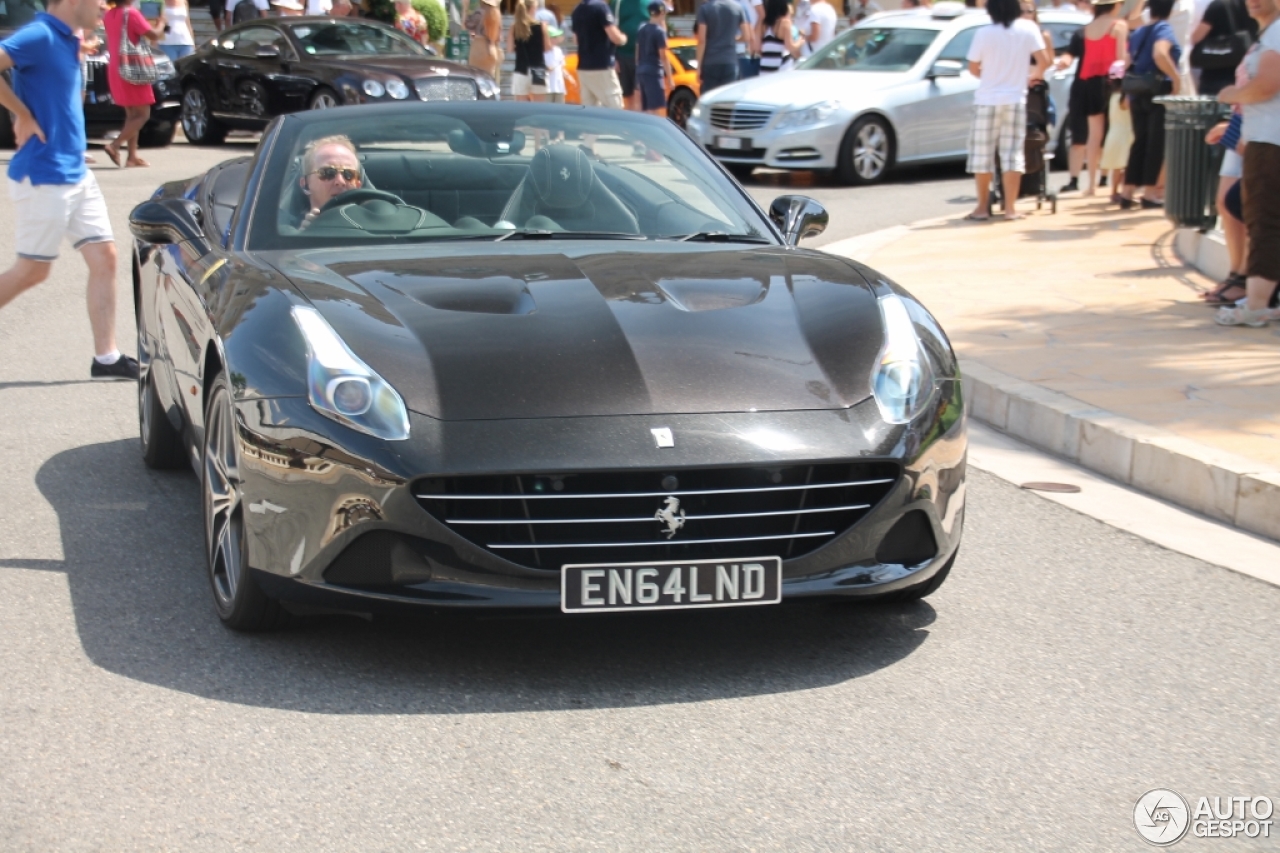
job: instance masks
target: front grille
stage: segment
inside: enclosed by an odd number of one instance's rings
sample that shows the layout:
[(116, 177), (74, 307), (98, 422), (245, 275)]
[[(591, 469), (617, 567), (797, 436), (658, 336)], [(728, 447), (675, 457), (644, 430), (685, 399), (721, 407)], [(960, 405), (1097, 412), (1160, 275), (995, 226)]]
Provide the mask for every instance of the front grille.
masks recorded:
[(478, 100), (477, 87), (474, 81), (468, 78), (448, 77), (443, 77), (423, 79), (416, 81), (415, 85), (419, 98), (424, 101), (453, 101)]
[(745, 107), (730, 104), (728, 105), (712, 105), (710, 112), (710, 122), (713, 127), (720, 129), (734, 131), (749, 131), (763, 128), (768, 122), (772, 115), (772, 109)]
[(776, 467), (600, 472), (561, 475), (553, 474), (428, 478), (414, 483), (414, 493), (424, 510), (464, 538), (508, 560), (527, 567), (558, 571), (565, 563), (621, 563), (657, 560), (729, 559), (759, 556), (800, 557), (822, 546), (863, 518), (892, 488), (900, 475), (897, 464), (860, 462)]

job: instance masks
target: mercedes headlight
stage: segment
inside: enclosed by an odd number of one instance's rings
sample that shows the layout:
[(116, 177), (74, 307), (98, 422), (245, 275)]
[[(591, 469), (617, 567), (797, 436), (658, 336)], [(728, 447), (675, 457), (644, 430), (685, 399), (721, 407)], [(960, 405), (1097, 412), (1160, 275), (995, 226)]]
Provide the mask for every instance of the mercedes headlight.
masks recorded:
[(308, 352), (308, 387), (310, 404), (320, 413), (352, 428), (386, 440), (403, 440), (409, 437), (409, 425), (406, 406), (397, 392), (353, 352), (317, 310), (308, 306), (294, 306), (290, 312), (307, 344)]
[(401, 79), (391, 79), (386, 82), (385, 87), (387, 94), (394, 99), (401, 100), (409, 96), (409, 88)]
[(703, 107), (700, 101), (693, 106), (690, 115), (690, 119), (700, 119), (703, 114)]
[(500, 94), (500, 90), (499, 85), (490, 78), (486, 77), (476, 78), (477, 86), (482, 98), (491, 99), (497, 99)]
[(374, 98), (381, 98), (385, 93), (385, 87), (379, 81), (371, 79), (365, 79), (362, 84), (362, 88), (365, 95)]
[(892, 293), (877, 297), (885, 332), (885, 341), (872, 375), (872, 391), (884, 421), (896, 424), (907, 424), (923, 411), (933, 397), (939, 368), (931, 354), (924, 346), (913, 322), (906, 300)]
[(819, 123), (829, 117), (839, 109), (839, 102), (832, 100), (806, 107), (789, 110), (781, 114), (774, 129), (780, 129), (802, 127)]

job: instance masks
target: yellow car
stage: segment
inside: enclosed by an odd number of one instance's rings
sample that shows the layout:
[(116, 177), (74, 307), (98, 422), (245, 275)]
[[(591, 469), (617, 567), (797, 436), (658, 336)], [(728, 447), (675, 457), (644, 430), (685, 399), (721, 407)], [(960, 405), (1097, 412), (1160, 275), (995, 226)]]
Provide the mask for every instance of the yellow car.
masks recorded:
[[(700, 88), (696, 66), (696, 40), (688, 37), (673, 37), (668, 39), (668, 57), (672, 66), (674, 87), (668, 96), (668, 117), (683, 128), (698, 97)], [(577, 54), (566, 56), (565, 67), (566, 103), (581, 104), (577, 77)]]

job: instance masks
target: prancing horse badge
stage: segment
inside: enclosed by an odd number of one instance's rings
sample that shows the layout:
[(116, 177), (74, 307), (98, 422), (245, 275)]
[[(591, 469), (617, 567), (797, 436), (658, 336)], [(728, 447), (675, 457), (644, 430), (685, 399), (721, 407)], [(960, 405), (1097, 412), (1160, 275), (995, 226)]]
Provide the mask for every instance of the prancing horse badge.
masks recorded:
[(674, 447), (674, 438), (671, 428), (661, 427), (663, 428), (652, 428), (651, 432), (658, 448), (667, 448)]

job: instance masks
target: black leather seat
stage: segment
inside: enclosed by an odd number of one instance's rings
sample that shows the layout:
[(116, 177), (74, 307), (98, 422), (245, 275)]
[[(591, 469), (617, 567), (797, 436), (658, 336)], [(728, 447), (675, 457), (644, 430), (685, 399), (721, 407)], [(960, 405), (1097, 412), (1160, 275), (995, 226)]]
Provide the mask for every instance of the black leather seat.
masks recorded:
[(532, 157), (528, 173), (511, 198), (501, 218), (519, 227), (552, 230), (611, 232), (633, 234), (639, 233), (638, 221), (630, 209), (595, 176), (591, 156), (578, 145), (554, 144), (541, 149)]

